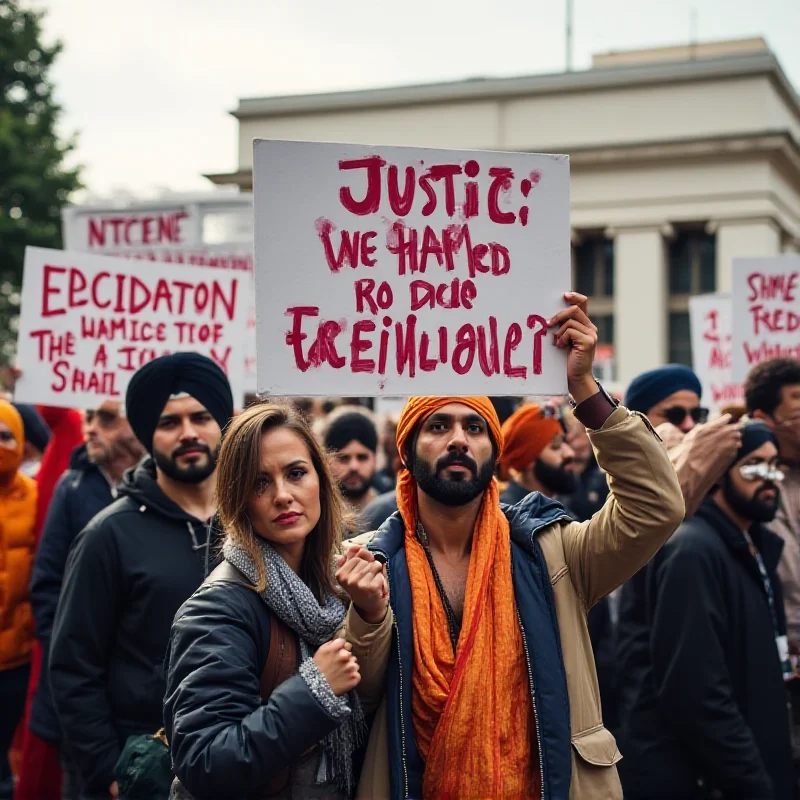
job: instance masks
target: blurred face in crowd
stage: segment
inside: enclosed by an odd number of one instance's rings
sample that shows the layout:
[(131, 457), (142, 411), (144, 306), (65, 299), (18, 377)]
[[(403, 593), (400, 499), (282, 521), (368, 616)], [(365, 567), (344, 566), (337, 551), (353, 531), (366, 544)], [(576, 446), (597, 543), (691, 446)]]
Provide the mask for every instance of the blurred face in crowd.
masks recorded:
[(569, 429), (566, 438), (566, 442), (573, 452), (573, 461), (571, 467), (573, 472), (580, 474), (585, 470), (589, 462), (592, 452), (591, 444), (588, 435), (584, 426), (576, 421)]
[(767, 442), (733, 465), (723, 478), (722, 487), (722, 495), (729, 508), (744, 519), (753, 522), (768, 522), (773, 520), (777, 512), (780, 490), (776, 481), (747, 474), (747, 469), (762, 465), (776, 469), (780, 467), (780, 460), (777, 449), (772, 442)]
[(800, 460), (800, 384), (790, 384), (782, 387), (780, 391), (780, 402), (770, 416), (757, 411), (755, 416), (764, 420), (774, 431), (779, 441), (781, 454), (786, 459), (796, 463)]
[(192, 484), (200, 483), (210, 477), (215, 470), (221, 439), (221, 430), (215, 419), (201, 403), (190, 395), (169, 400), (162, 411), (153, 438), (153, 456), (157, 466), (167, 477), (178, 482)]
[(105, 467), (116, 461), (127, 460), (134, 464), (145, 452), (141, 444), (132, 432), (128, 420), (122, 413), (121, 403), (117, 401), (104, 401), (95, 409), (86, 412), (84, 419), (84, 433), (89, 461), (101, 467)]
[(531, 475), (548, 493), (561, 495), (570, 494), (577, 490), (578, 480), (575, 470), (575, 454), (572, 448), (567, 442), (563, 434), (557, 434), (540, 454), (535, 463), (525, 471), (526, 483), (530, 483)]
[(700, 407), (700, 398), (695, 392), (688, 390), (681, 390), (665, 398), (648, 411), (647, 416), (654, 427), (665, 422), (669, 422), (686, 434), (697, 424), (706, 420), (707, 416), (707, 410)]
[(18, 443), (10, 427), (4, 422), (0, 420), (0, 449), (16, 452), (18, 448)]
[(421, 491), (439, 503), (453, 507), (465, 505), (482, 495), (494, 476), (495, 450), (486, 420), (469, 407), (460, 403), (451, 403), (444, 406), (421, 423), (414, 445), (414, 455), (409, 466), (412, 475)]
[(321, 515), (320, 480), (307, 445), (297, 433), (286, 427), (280, 426), (266, 431), (261, 437), (260, 458), (260, 472), (250, 499), (247, 504), (249, 518), (254, 530), (259, 536), (273, 544), (279, 552), (301, 545), (318, 523)]
[(356, 440), (351, 440), (346, 446), (333, 453), (332, 470), (343, 494), (347, 498), (353, 500), (362, 499), (371, 488), (376, 468), (376, 454)]

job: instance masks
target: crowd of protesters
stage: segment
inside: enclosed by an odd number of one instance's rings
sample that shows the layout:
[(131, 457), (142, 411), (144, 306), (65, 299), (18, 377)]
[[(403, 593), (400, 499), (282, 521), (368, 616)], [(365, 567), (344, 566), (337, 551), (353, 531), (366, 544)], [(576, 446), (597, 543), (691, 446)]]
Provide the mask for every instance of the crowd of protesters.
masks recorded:
[(0, 403), (0, 800), (183, 798), (511, 797), (586, 798), (796, 798), (800, 728), (800, 361), (778, 358), (755, 367), (745, 382), (745, 405), (710, 419), (697, 375), (682, 365), (661, 366), (634, 379), (621, 399), (612, 397), (591, 377), (595, 333), (578, 295), (566, 295), (567, 307), (552, 321), (559, 345), (567, 348), (570, 399), (411, 397), (400, 415), (380, 417), (356, 399), (258, 401), (237, 410), (225, 374), (205, 357), (185, 352), (155, 359), (134, 374), (123, 403), (107, 400), (88, 412)]

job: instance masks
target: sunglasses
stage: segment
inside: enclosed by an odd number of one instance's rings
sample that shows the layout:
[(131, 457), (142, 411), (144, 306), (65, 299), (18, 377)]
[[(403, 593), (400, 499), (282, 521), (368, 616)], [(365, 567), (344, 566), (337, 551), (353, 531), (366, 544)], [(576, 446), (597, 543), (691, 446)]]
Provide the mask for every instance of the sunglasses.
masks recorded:
[(680, 406), (675, 406), (661, 411), (666, 420), (677, 427), (683, 423), (687, 415), (691, 416), (694, 422), (699, 424), (707, 421), (709, 414), (709, 409), (699, 406), (692, 409), (687, 409)]
[(560, 425), (562, 430), (566, 435), (567, 431), (565, 416), (562, 409), (560, 406), (549, 404), (544, 404), (540, 410), (541, 416), (546, 419), (551, 418), (555, 419)]
[(98, 410), (87, 410), (85, 413), (85, 419), (87, 424), (92, 424), (95, 419), (96, 419), (99, 426), (104, 429), (110, 428), (114, 426), (120, 418), (118, 413), (100, 409)]
[(785, 477), (784, 472), (776, 466), (763, 462), (758, 462), (760, 463), (745, 465), (738, 470), (743, 479), (749, 482), (753, 482), (761, 480), (776, 483), (782, 483)]

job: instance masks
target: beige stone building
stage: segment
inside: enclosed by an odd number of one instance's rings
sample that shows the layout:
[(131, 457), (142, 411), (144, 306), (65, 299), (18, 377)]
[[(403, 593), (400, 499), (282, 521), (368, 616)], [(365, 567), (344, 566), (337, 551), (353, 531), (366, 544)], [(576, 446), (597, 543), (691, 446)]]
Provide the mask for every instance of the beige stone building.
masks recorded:
[(432, 147), (568, 153), (571, 160), (571, 187), (574, 287), (592, 297), (591, 309), (617, 381), (624, 384), (642, 370), (670, 361), (690, 362), (688, 297), (692, 294), (729, 290), (733, 257), (771, 255), (800, 249), (800, 99), (763, 39), (737, 41), (598, 55), (586, 71), (310, 95), (242, 99), (233, 114), (239, 122), (239, 168), (235, 173), (208, 175), (215, 184), (234, 184), (249, 192), (252, 187), (252, 140), (258, 137)]

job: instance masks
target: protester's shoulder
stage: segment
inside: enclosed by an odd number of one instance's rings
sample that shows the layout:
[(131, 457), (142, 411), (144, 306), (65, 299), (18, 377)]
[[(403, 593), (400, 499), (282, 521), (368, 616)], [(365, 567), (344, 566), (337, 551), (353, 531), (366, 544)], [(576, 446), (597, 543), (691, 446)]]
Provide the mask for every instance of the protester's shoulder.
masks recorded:
[(114, 501), (94, 516), (76, 538), (74, 546), (90, 547), (108, 543), (108, 540), (129, 530), (126, 524), (130, 522), (131, 518), (140, 515), (139, 507), (131, 498), (123, 497)]
[(225, 580), (204, 583), (186, 600), (176, 613), (172, 627), (184, 632), (211, 624), (215, 626), (219, 634), (219, 628), (229, 622), (232, 626), (248, 630), (255, 638), (259, 638), (269, 617), (269, 612), (263, 600), (254, 589), (241, 583)]
[(692, 517), (685, 520), (663, 546), (661, 556), (663, 561), (685, 561), (708, 562), (716, 560), (726, 554), (726, 547), (720, 536), (708, 522), (698, 517)]

